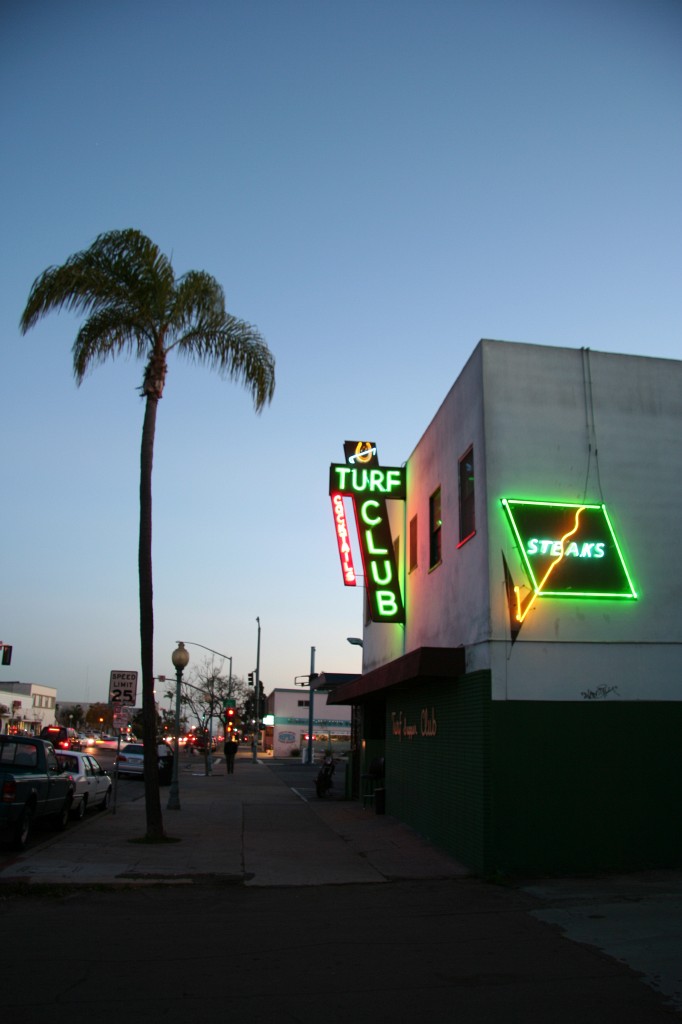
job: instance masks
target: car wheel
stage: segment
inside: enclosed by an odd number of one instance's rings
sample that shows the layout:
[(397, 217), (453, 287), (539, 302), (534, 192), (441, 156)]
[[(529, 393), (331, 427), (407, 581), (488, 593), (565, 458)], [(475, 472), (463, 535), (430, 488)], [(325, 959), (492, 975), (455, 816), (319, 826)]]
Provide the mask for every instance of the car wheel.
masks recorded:
[(31, 830), (34, 811), (32, 806), (26, 806), (23, 811), (21, 817), (15, 826), (13, 838), (13, 845), (15, 849), (22, 850), (26, 847)]
[(85, 818), (87, 807), (87, 795), (84, 795), (74, 813), (76, 820), (81, 821)]
[(112, 790), (111, 785), (106, 791), (103, 799), (100, 805), (101, 810), (104, 811), (108, 810), (111, 802), (111, 796)]

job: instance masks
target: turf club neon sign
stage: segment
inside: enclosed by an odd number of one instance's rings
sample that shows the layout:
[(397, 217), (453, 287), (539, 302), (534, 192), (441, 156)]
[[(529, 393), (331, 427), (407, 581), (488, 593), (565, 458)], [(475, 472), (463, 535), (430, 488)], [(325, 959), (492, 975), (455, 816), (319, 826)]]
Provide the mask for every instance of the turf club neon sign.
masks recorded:
[(522, 600), (519, 586), (514, 587), (515, 601), (514, 618), (521, 624), (538, 598), (585, 598), (636, 599), (637, 595), (605, 505), (601, 504), (536, 501), (504, 498), (501, 503), (512, 530), (532, 592)]
[(405, 500), (405, 468), (379, 467), (376, 446), (373, 442), (345, 442), (344, 447), (347, 463), (330, 465), (330, 489), (345, 583), (347, 579), (339, 529), (347, 531), (344, 512), (344, 526), (339, 527), (343, 496), (353, 501), (371, 618), (377, 622), (405, 622), (405, 616), (387, 510), (386, 500)]

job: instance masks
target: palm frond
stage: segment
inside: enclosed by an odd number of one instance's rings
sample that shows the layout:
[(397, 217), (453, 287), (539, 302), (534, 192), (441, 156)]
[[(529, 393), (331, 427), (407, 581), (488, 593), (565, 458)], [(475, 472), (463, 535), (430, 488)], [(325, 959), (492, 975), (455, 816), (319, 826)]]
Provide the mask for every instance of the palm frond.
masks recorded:
[(225, 314), (220, 324), (199, 320), (178, 340), (177, 351), (190, 361), (204, 365), (215, 371), (221, 376), (241, 384), (250, 392), (256, 412), (260, 412), (266, 403), (271, 402), (275, 388), (275, 360), (257, 329), (251, 325), (229, 314)]
[(63, 309), (75, 313), (85, 314), (107, 307), (135, 305), (149, 309), (150, 314), (158, 316), (161, 311), (166, 313), (174, 291), (174, 278), (170, 262), (146, 236), (133, 228), (101, 234), (89, 248), (73, 255), (62, 265), (49, 267), (34, 281), (20, 323), (22, 333), (26, 333), (46, 312)]
[(72, 349), (74, 375), (79, 386), (89, 370), (123, 352), (142, 358), (154, 347), (155, 335), (153, 325), (141, 322), (136, 309), (132, 308), (127, 310), (110, 307), (95, 312), (84, 322), (79, 330)]
[(176, 338), (168, 348), (174, 347), (188, 360), (204, 365), (226, 378), (244, 385), (251, 394), (256, 411), (260, 412), (266, 403), (273, 399), (275, 384), (275, 368), (274, 359), (258, 330), (252, 325), (226, 312), (223, 289), (211, 275), (194, 271), (183, 276), (177, 283), (172, 328)]

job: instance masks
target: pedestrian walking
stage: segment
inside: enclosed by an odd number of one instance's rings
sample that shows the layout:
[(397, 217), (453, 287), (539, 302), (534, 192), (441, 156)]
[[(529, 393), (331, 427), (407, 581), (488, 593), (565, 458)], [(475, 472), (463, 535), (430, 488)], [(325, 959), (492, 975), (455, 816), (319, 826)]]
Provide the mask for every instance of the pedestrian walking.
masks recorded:
[(226, 763), (227, 774), (232, 774), (234, 771), (234, 763), (239, 744), (237, 738), (233, 734), (229, 734), (225, 741), (224, 748)]

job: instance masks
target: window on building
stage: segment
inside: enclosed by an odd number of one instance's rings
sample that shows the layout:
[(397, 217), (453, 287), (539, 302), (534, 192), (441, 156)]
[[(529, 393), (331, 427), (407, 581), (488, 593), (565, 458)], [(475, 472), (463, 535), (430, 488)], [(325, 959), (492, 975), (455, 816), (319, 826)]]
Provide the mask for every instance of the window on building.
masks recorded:
[(471, 447), (459, 461), (459, 547), (475, 534), (475, 519), (474, 458), (473, 447)]
[(418, 528), (418, 516), (415, 514), (410, 521), (409, 526), (409, 571), (411, 572), (417, 568), (418, 562), (417, 548)]
[(429, 535), (430, 539), (429, 552), (429, 570), (441, 563), (442, 543), (441, 495), (440, 487), (430, 496), (429, 507)]
[(303, 699), (297, 702), (298, 707), (309, 707), (309, 700)]

